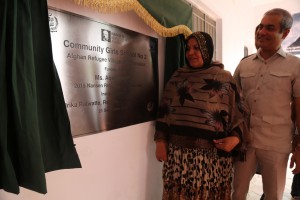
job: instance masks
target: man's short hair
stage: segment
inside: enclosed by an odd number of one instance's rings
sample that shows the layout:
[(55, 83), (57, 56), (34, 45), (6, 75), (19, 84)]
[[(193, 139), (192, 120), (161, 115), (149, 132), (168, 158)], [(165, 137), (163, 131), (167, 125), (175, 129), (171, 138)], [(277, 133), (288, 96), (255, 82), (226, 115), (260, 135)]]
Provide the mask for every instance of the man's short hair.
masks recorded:
[(293, 19), (290, 13), (286, 10), (279, 8), (276, 8), (272, 9), (266, 12), (264, 15), (277, 15), (282, 16), (282, 19), (280, 23), (280, 30), (281, 28), (280, 32), (281, 32), (287, 29), (291, 29), (292, 28), (293, 20)]

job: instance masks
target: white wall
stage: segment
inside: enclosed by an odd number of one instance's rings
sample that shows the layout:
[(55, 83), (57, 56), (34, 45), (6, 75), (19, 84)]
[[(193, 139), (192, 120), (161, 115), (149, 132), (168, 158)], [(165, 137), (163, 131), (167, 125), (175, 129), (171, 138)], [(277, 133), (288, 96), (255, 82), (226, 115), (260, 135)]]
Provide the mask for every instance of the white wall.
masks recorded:
[[(83, 169), (64, 170), (47, 173), (47, 184), (48, 192), (45, 196), (22, 188), (19, 195), (11, 194), (0, 190), (0, 200), (156, 200), (161, 198), (162, 189), (161, 172), (162, 165), (155, 160), (155, 145), (153, 141), (154, 125), (153, 121), (145, 123), (114, 130), (74, 139), (82, 163)], [(299, 0), (280, 0), (268, 5), (260, 5), (253, 7), (250, 0), (190, 0), (201, 8), (209, 12), (220, 24), (217, 41), (221, 52), (219, 60), (222, 60), (226, 69), (233, 72), (243, 55), (244, 44), (249, 47), (250, 53), (255, 51), (254, 44), (254, 30), (256, 25), (260, 20), (265, 11), (274, 7), (281, 7), (293, 11), (300, 11), (300, 5)], [(164, 40), (155, 33), (148, 27), (132, 12), (116, 14), (100, 14), (90, 9), (75, 5), (72, 0), (48, 0), (49, 5), (55, 7), (83, 15), (148, 35), (159, 38), (159, 50), (160, 86), (162, 85), (164, 54)]]
[[(76, 138), (74, 140), (82, 165), (82, 169), (63, 170), (51, 172), (46, 174), (48, 194), (44, 195), (22, 188), (20, 194), (16, 195), (0, 190), (0, 200), (144, 200), (155, 200), (161, 198), (162, 190), (162, 164), (156, 161), (155, 156), (155, 144), (153, 140), (154, 126), (153, 121), (144, 123), (87, 136)], [(90, 9), (75, 5), (72, 0), (48, 0), (48, 5), (89, 17), (95, 19), (139, 32), (154, 37), (158, 38), (159, 52), (159, 67), (160, 69), (159, 78), (162, 84), (163, 74), (164, 52), (165, 40), (159, 36), (140, 19), (133, 11), (125, 13), (113, 14), (100, 14)]]
[(260, 23), (261, 18), (264, 13), (268, 10), (272, 9), (273, 8), (282, 8), (288, 10), (291, 14), (295, 13), (300, 12), (300, 1), (298, 0), (279, 0), (272, 2), (268, 4), (262, 4), (264, 5), (258, 4), (255, 9), (256, 16), (255, 14), (256, 19), (255, 19), (257, 23)]

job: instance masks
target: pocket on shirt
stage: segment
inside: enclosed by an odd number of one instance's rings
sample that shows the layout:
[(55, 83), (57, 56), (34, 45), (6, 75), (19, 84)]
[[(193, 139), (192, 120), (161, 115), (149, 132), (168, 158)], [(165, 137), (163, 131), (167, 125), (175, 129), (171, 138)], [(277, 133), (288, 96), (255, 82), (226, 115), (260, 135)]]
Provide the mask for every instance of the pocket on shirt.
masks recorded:
[(241, 84), (242, 90), (247, 90), (249, 88), (250, 90), (250, 88), (255, 86), (253, 84), (255, 83), (254, 78), (256, 74), (251, 72), (242, 72), (244, 73), (240, 73)]
[(267, 80), (266, 84), (270, 84), (270, 88), (276, 90), (287, 91), (287, 92), (291, 91), (291, 78), (289, 78), (293, 75), (291, 73), (280, 71), (271, 71), (269, 72), (270, 76), (270, 78), (271, 79)]
[[(274, 141), (274, 144), (288, 144), (291, 140), (292, 134), (293, 136), (292, 131), (293, 127), (291, 119), (287, 118), (283, 118), (274, 116), (267, 115), (269, 116), (263, 116), (262, 118), (263, 124), (259, 128), (261, 132), (266, 134), (269, 138), (270, 141)], [(270, 131), (272, 132), (267, 132)]]
[(266, 123), (272, 125), (291, 125), (291, 119), (279, 117), (267, 115), (268, 116), (262, 116), (262, 120)]

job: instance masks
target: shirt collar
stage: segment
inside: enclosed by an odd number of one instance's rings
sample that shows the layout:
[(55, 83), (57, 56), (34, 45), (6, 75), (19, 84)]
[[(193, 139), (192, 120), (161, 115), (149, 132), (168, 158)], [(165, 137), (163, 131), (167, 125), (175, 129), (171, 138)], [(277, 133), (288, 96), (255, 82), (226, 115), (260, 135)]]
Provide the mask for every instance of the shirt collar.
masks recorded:
[[(272, 57), (275, 55), (278, 55), (283, 57), (286, 58), (287, 54), (283, 49), (281, 46), (279, 49)], [(263, 60), (261, 56), (260, 55), (261, 49), (259, 48), (256, 54), (253, 59), (258, 59), (258, 58), (262, 60)]]

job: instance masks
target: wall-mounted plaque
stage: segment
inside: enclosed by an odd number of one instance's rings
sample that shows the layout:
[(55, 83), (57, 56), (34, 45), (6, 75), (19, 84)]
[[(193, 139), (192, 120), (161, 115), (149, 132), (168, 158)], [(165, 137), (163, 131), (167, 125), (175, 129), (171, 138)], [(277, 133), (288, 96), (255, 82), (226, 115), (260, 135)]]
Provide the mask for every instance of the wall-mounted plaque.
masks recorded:
[(54, 60), (61, 82), (67, 109), (71, 124), (71, 128), (73, 136), (77, 136), (105, 131), (154, 120), (155, 118), (158, 102), (158, 39), (120, 27), (95, 20), (72, 13), (51, 8), (49, 8), (49, 24), (50, 28)]

